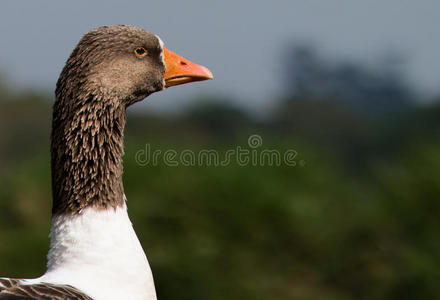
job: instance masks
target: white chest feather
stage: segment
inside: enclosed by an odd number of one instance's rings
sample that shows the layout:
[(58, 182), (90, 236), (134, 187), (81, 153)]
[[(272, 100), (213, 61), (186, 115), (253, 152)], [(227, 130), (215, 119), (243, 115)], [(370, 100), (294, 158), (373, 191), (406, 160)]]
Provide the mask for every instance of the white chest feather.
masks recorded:
[(51, 248), (48, 255), (47, 273), (35, 281), (72, 285), (97, 300), (127, 299), (136, 300), (155, 300), (156, 296), (152, 273), (147, 259), (133, 228), (125, 206), (121, 208), (108, 210), (85, 209), (79, 216), (55, 216), (52, 221), (51, 236)]

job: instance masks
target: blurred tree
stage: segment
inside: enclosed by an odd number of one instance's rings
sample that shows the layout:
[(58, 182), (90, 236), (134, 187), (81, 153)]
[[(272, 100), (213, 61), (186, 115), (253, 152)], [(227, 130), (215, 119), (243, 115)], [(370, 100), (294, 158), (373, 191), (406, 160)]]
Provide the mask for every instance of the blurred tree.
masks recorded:
[(241, 108), (233, 104), (233, 101), (226, 99), (206, 98), (208, 99), (200, 99), (187, 109), (186, 114), (186, 119), (197, 127), (203, 129), (208, 135), (212, 135), (221, 139), (232, 139), (237, 137), (238, 133), (243, 130), (244, 127), (249, 126), (251, 119)]
[(11, 92), (9, 88), (8, 87), (8, 83), (6, 78), (0, 69), (0, 102), (3, 101), (7, 101), (11, 99)]
[(405, 110), (413, 98), (413, 93), (402, 75), (401, 68), (404, 63), (403, 58), (397, 54), (389, 54), (373, 67), (363, 65), (358, 62), (343, 61), (333, 62), (321, 57), (319, 53), (313, 47), (306, 45), (297, 45), (289, 48), (285, 66), (285, 80), (287, 80), (288, 94), (295, 94), (295, 98), (322, 99), (342, 101), (361, 112), (366, 114), (375, 113), (387, 113)]

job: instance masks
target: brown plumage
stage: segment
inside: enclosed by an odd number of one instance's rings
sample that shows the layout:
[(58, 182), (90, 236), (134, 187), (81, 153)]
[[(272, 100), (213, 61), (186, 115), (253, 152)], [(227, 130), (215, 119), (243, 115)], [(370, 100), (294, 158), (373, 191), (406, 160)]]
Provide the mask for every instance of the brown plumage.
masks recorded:
[(59, 285), (44, 283), (28, 285), (24, 284), (21, 280), (0, 278), (0, 299), (3, 300), (92, 300), (92, 299), (77, 289), (68, 285)]
[[(52, 162), (53, 214), (63, 213), (76, 214), (87, 206), (91, 206), (104, 209), (123, 205), (122, 171), (123, 138), (127, 107), (152, 93), (163, 89), (165, 66), (161, 57), (162, 51), (159, 39), (154, 35), (134, 26), (105, 26), (91, 31), (84, 36), (73, 51), (64, 68), (57, 83), (55, 104), (53, 110), (52, 136), (51, 145)], [(141, 59), (133, 54), (136, 47), (144, 47), (148, 53), (148, 57)]]

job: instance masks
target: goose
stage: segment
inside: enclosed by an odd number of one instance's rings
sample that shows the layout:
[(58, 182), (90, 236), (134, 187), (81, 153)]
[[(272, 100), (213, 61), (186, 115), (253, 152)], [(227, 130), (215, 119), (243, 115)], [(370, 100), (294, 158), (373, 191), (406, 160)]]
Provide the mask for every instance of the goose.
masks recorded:
[(152, 273), (146, 256), (133, 228), (127, 212), (126, 199), (122, 182), (124, 145), (123, 141), (127, 107), (145, 98), (151, 94), (169, 87), (214, 78), (209, 69), (188, 60), (167, 49), (159, 37), (139, 27), (128, 25), (113, 25), (94, 28), (82, 37), (65, 64), (56, 85), (51, 137), (52, 215), (50, 234), (50, 249), (47, 256), (47, 270), (41, 277), (34, 279), (22, 279), (0, 278), (0, 300), (59, 299), (81, 299), (110, 300), (114, 299), (145, 300), (157, 299)]

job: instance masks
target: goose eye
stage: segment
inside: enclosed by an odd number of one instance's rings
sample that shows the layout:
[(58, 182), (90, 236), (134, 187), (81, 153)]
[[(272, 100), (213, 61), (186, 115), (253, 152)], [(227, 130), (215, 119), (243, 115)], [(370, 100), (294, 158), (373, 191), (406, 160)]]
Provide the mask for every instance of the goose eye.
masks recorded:
[(146, 49), (142, 47), (139, 47), (135, 49), (135, 53), (138, 57), (142, 57), (146, 55), (147, 53)]

